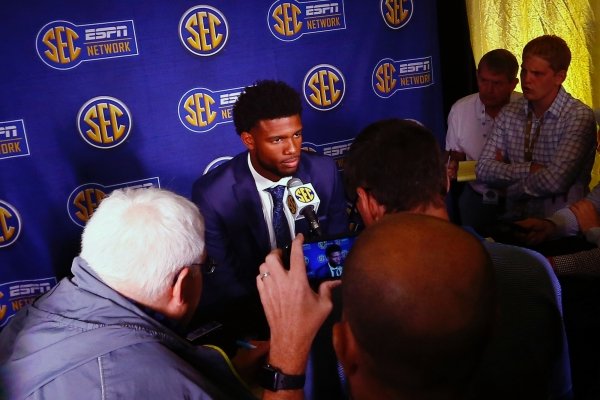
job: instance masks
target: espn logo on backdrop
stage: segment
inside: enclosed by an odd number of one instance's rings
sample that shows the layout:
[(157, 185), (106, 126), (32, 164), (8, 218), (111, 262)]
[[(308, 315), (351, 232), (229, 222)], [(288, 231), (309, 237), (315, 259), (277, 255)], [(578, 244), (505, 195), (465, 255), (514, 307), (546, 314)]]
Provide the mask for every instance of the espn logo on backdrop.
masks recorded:
[(383, 19), (387, 26), (393, 29), (399, 29), (407, 25), (413, 15), (414, 9), (413, 0), (381, 0), (380, 9)]
[(56, 279), (53, 277), (40, 279), (16, 281), (0, 284), (0, 328), (5, 326), (10, 319), (14, 316), (14, 314), (27, 305), (32, 303), (38, 296), (47, 292), (56, 285)]
[(376, 95), (382, 98), (388, 98), (400, 90), (415, 89), (429, 86), (434, 84), (432, 66), (432, 56), (427, 57), (396, 61), (389, 59), (383, 59), (374, 67), (372, 78), (372, 86)]
[(269, 28), (273, 36), (282, 41), (293, 41), (305, 34), (320, 33), (342, 29), (346, 29), (344, 6), (343, 0), (335, 1), (321, 0), (306, 2), (277, 0), (269, 7), (267, 19)]
[(40, 29), (36, 38), (36, 48), (38, 56), (45, 64), (54, 69), (65, 70), (73, 68), (84, 62), (138, 55), (138, 50), (133, 20), (106, 22), (80, 25), (76, 25), (68, 21), (59, 20), (50, 22)]
[(30, 154), (25, 129), (24, 120), (15, 120), (13, 121), (0, 121), (0, 159), (5, 159), (15, 157), (31, 155)]
[(219, 124), (230, 123), (233, 119), (232, 108), (244, 88), (237, 88), (214, 91), (204, 88), (194, 88), (185, 93), (181, 98), (178, 105), (178, 112), (179, 118), (184, 127), (191, 131), (201, 133), (209, 131)]
[(142, 189), (152, 187), (156, 187), (160, 188), (160, 182), (158, 177), (129, 182), (121, 183), (109, 186), (105, 186), (97, 183), (87, 183), (79, 186), (72, 191), (67, 201), (67, 211), (71, 220), (78, 226), (83, 227), (91, 217), (96, 209), (104, 198), (114, 190), (123, 188)]
[(309, 105), (315, 109), (321, 111), (328, 111), (338, 106), (341, 102), (344, 96), (346, 89), (344, 76), (339, 69), (331, 65), (323, 64), (314, 67), (304, 76), (303, 89), (304, 96)]
[(226, 19), (222, 12), (213, 7), (205, 5), (201, 5), (190, 8), (186, 11), (181, 18), (179, 24), (179, 34), (180, 40), (184, 47), (194, 55), (203, 56), (211, 56), (219, 52), (225, 47), (229, 34), (229, 27)]
[(354, 139), (345, 140), (318, 145), (310, 142), (304, 142), (302, 145), (302, 150), (321, 154), (329, 156), (333, 158), (336, 163), (339, 171), (343, 170), (343, 166), (345, 158), (345, 154), (350, 148)]
[(100, 96), (88, 100), (80, 109), (77, 116), (77, 127), (80, 134), (86, 143), (94, 147), (101, 149), (108, 149), (113, 148), (123, 143), (127, 138), (131, 130), (132, 124), (132, 120), (131, 113), (126, 105), (115, 97)]
[(15, 243), (19, 237), (22, 230), (22, 223), (21, 218), (16, 208), (7, 202), (0, 199), (0, 248), (9, 246)]

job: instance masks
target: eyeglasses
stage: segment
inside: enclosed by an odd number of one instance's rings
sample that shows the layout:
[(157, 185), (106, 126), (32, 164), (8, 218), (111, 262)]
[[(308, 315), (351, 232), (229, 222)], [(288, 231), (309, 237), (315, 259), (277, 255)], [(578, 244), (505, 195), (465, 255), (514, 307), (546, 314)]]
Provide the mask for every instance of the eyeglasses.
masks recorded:
[(211, 258), (207, 258), (205, 262), (203, 263), (196, 263), (190, 264), (190, 266), (199, 267), (200, 267), (201, 273), (205, 275), (212, 274), (215, 270), (217, 266), (217, 263)]
[[(359, 210), (358, 212), (357, 204), (359, 200), (359, 196), (357, 195), (352, 203), (348, 203), (346, 211), (348, 215), (349, 221), (349, 231), (356, 233), (360, 231), (364, 228), (364, 224), (361, 217)], [(365, 189), (367, 192), (371, 189)]]

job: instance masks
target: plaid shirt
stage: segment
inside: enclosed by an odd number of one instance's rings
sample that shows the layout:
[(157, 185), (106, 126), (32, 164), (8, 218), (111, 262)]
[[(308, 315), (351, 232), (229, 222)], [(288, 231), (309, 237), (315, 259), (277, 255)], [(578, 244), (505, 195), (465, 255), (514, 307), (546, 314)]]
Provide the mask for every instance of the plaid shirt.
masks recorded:
[[(596, 137), (595, 132), (596, 126), (592, 110), (569, 94), (561, 87), (551, 106), (544, 114), (539, 136), (533, 150), (533, 162), (525, 161), (525, 129), (529, 107), (528, 101), (523, 98), (505, 106), (497, 118), (494, 130), (484, 146), (476, 170), (477, 178), (493, 187), (506, 188), (508, 214), (514, 217), (537, 216), (548, 216), (565, 205), (582, 198), (587, 192), (594, 156)], [(532, 162), (544, 165), (542, 169), (534, 173), (529, 173)], [(532, 137), (541, 122), (534, 115), (531, 131)], [(500, 151), (503, 162), (495, 159)]]

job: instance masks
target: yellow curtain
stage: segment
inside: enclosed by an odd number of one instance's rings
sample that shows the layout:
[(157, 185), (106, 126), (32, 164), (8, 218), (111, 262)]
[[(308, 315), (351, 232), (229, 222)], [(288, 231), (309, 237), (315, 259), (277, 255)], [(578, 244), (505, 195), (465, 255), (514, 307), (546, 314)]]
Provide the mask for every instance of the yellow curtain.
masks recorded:
[[(567, 91), (594, 109), (600, 111), (600, 71), (594, 70), (594, 65), (600, 65), (600, 43), (598, 39), (600, 27), (596, 21), (596, 16), (600, 16), (600, 1), (592, 0), (466, 0), (471, 39), (476, 64), (486, 52), (498, 48), (504, 48), (513, 52), (520, 62), (523, 46), (531, 39), (544, 34), (554, 34), (563, 38), (568, 44), (572, 53), (572, 60), (564, 85)], [(596, 161), (592, 174), (592, 188), (600, 179), (600, 156), (596, 152)]]

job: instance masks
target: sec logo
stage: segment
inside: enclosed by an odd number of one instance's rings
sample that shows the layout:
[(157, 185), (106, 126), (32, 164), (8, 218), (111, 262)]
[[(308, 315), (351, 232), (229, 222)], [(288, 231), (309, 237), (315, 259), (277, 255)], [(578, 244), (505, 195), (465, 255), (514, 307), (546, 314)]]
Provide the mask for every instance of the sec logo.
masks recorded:
[(179, 33), (180, 39), (185, 48), (192, 53), (199, 56), (211, 56), (217, 53), (223, 49), (228, 39), (229, 29), (227, 21), (223, 14), (216, 8), (205, 5), (200, 5), (188, 9), (183, 15), (179, 24)]
[(325, 64), (321, 64), (314, 67), (306, 74), (303, 85), (304, 96), (309, 105), (315, 109), (321, 111), (326, 111), (336, 108), (341, 102), (345, 93), (345, 80), (343, 75), (339, 69), (331, 65)]
[(0, 200), (0, 248), (10, 246), (16, 242), (22, 230), (22, 225), (21, 218), (15, 207), (4, 201)]
[(79, 35), (75, 25), (67, 21), (53, 21), (42, 28), (38, 34), (36, 41), (36, 48), (40, 59), (50, 67), (58, 69), (69, 69), (76, 66), (82, 53), (82, 49), (78, 44)]
[(118, 183), (113, 185), (107, 186), (96, 183), (86, 183), (77, 187), (72, 191), (67, 200), (67, 210), (70, 218), (77, 226), (84, 227), (100, 204), (104, 198), (114, 190), (123, 188), (138, 189), (142, 189), (152, 187), (156, 187), (160, 188), (160, 182), (158, 178), (154, 177), (134, 181)]
[(77, 117), (77, 127), (82, 138), (89, 144), (94, 147), (102, 149), (108, 149), (113, 148), (123, 143), (127, 138), (131, 130), (132, 124), (131, 113), (125, 104), (116, 98), (104, 96), (100, 96), (87, 101), (81, 108)]
[(306, 187), (300, 187), (294, 191), (294, 195), (299, 202), (305, 203), (309, 203), (315, 198), (315, 194), (314, 193), (310, 188)]
[(294, 214), (296, 214), (297, 210), (297, 208), (296, 204), (291, 195), (289, 195), (286, 201), (291, 213)]
[(413, 14), (413, 0), (381, 0), (381, 14), (387, 26), (393, 29), (399, 29), (407, 25)]

